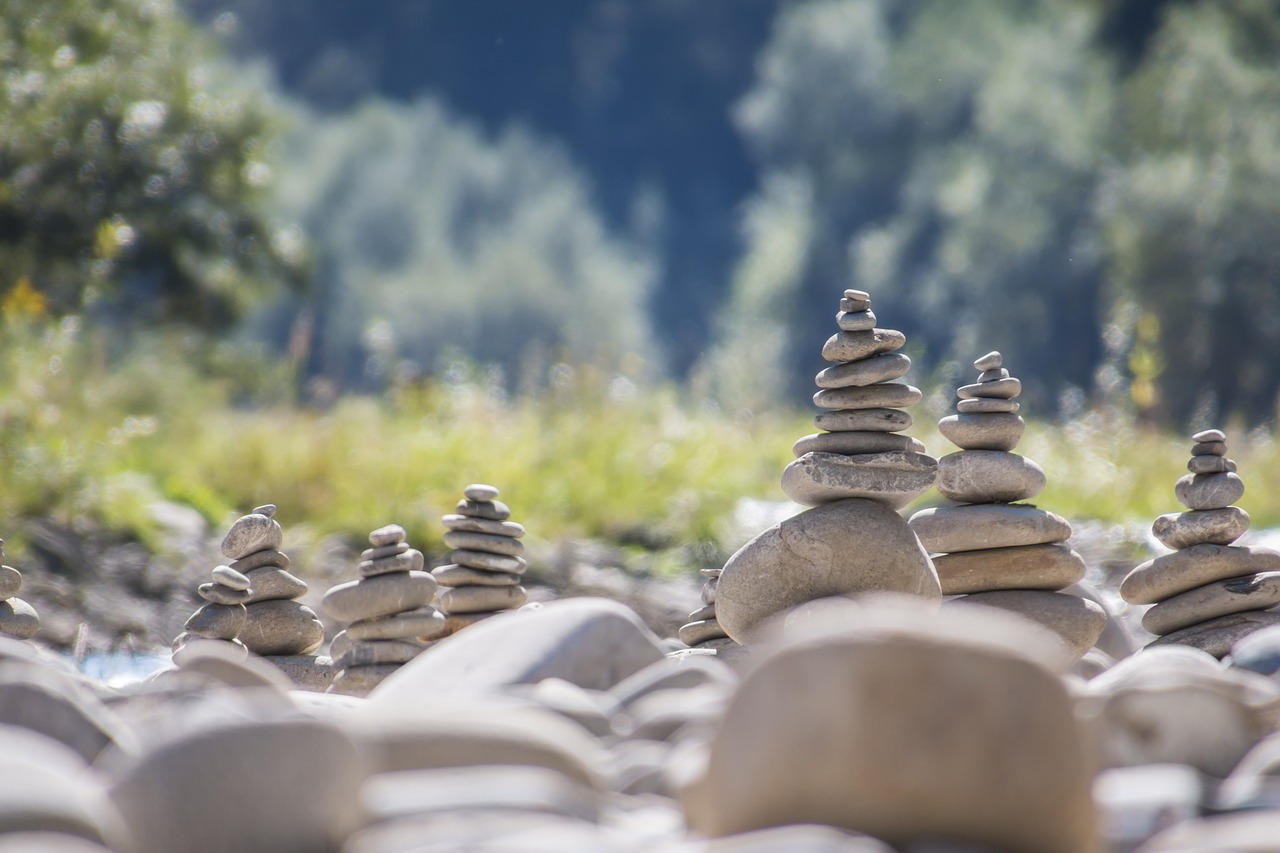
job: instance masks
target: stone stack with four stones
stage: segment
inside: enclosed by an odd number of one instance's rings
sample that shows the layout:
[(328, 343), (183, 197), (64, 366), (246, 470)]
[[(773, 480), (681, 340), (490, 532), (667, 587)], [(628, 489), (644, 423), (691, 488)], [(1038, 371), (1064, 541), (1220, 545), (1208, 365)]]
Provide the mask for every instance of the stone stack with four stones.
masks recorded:
[(219, 644), (234, 651), (235, 655), (242, 660), (248, 657), (248, 649), (237, 637), (247, 621), (246, 601), (251, 597), (250, 581), (245, 575), (225, 565), (213, 568), (211, 581), (198, 586), (197, 595), (206, 602), (185, 623), (183, 633), (173, 642), (173, 662), (180, 666), (204, 644)]
[(17, 569), (3, 564), (4, 558), (3, 547), (4, 541), (0, 538), (0, 635), (23, 640), (33, 637), (39, 631), (40, 621), (34, 608), (28, 603), (16, 597), (22, 586), (22, 575)]
[(752, 643), (770, 617), (817, 598), (873, 592), (894, 592), (940, 598), (935, 568), (912, 530), (896, 511), (931, 487), (938, 465), (917, 440), (899, 433), (913, 423), (905, 408), (922, 398), (918, 388), (894, 381), (909, 372), (911, 360), (899, 352), (907, 340), (900, 331), (877, 328), (869, 294), (851, 289), (844, 293), (836, 319), (839, 331), (824, 344), (821, 356), (832, 365), (817, 374), (815, 402), (823, 411), (814, 420), (821, 432), (801, 438), (793, 448), (797, 457), (783, 472), (782, 489), (793, 501), (812, 507), (756, 536), (730, 558), (716, 584), (716, 614), (718, 622), (736, 643)]
[(491, 485), (471, 484), (464, 491), (464, 499), (457, 504), (456, 513), (443, 516), (442, 520), (447, 530), (443, 542), (452, 549), (449, 564), (434, 569), (433, 576), (442, 588), (438, 603), (446, 618), (446, 634), (450, 634), (497, 613), (520, 607), (527, 601), (527, 590), (520, 584), (528, 563), (522, 558), (525, 527), (509, 520), (511, 510), (498, 499), (499, 490)]
[(445, 618), (430, 603), (438, 587), (431, 575), (423, 571), (425, 561), (422, 553), (408, 545), (406, 531), (397, 523), (373, 530), (368, 537), (372, 548), (362, 551), (357, 569), (360, 579), (330, 588), (322, 600), (322, 608), (334, 618), (350, 624), (335, 636), (330, 647), (333, 668), (339, 671), (327, 692), (363, 696), (394, 671), (415, 657), (445, 632)]
[(1237, 475), (1235, 463), (1226, 457), (1226, 440), (1224, 432), (1214, 429), (1195, 433), (1187, 473), (1176, 482), (1176, 497), (1189, 511), (1159, 516), (1151, 528), (1157, 539), (1174, 551), (1139, 565), (1122, 582), (1119, 593), (1130, 604), (1154, 604), (1142, 617), (1143, 627), (1160, 637), (1151, 645), (1178, 643), (1191, 646), (1222, 658), (1237, 640), (1261, 628), (1280, 623), (1280, 612), (1271, 609), (1280, 603), (1280, 552), (1266, 548), (1232, 545), (1249, 529), (1249, 514), (1233, 504), (1244, 494), (1244, 481)]
[(718, 621), (716, 615), (716, 598), (718, 581), (723, 569), (718, 568), (702, 569), (702, 573), (708, 578), (702, 589), (701, 596), (703, 607), (689, 614), (689, 622), (681, 626), (678, 632), (678, 639), (689, 647), (719, 648), (735, 644)]
[(980, 372), (978, 382), (958, 388), (958, 413), (944, 418), (938, 424), (941, 434), (962, 449), (938, 460), (938, 493), (959, 505), (921, 510), (909, 522), (933, 557), (943, 595), (964, 595), (959, 601), (1003, 608), (1039, 622), (1059, 634), (1079, 659), (1093, 646), (1107, 625), (1106, 613), (1096, 602), (1061, 591), (1084, 578), (1086, 567), (1082, 558), (1065, 544), (1072, 532), (1070, 524), (1060, 516), (1024, 503), (1039, 494), (1046, 484), (1045, 474), (1035, 462), (1012, 452), (1022, 436), (1025, 424), (1018, 413), (1021, 383), (1004, 368), (1000, 352), (990, 352), (973, 363)]

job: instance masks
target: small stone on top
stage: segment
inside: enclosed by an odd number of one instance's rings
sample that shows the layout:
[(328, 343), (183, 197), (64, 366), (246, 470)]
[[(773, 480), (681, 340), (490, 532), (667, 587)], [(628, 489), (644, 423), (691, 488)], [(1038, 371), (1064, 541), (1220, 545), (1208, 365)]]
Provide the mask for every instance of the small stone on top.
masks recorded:
[(277, 510), (277, 506), (273, 504), (266, 504), (253, 508), (252, 514), (258, 514), (266, 516), (268, 518), (272, 518)]
[(855, 301), (870, 302), (870, 296), (868, 292), (854, 289), (846, 289), (844, 292), (844, 297)]
[(974, 361), (973, 366), (980, 371), (984, 371), (997, 370), (1003, 366), (1003, 362), (1001, 353), (997, 351), (992, 351), (985, 355)]
[(1197, 443), (1214, 442), (1224, 442), (1226, 439), (1225, 433), (1221, 430), (1217, 429), (1208, 429), (1196, 433), (1192, 436), (1192, 440)]
[(400, 524), (389, 524), (372, 531), (369, 535), (369, 542), (376, 547), (391, 546), (407, 540), (407, 532)]
[(493, 501), (499, 495), (499, 490), (494, 486), (483, 484), (473, 484), (466, 487), (464, 491), (464, 496), (469, 500), (480, 503)]

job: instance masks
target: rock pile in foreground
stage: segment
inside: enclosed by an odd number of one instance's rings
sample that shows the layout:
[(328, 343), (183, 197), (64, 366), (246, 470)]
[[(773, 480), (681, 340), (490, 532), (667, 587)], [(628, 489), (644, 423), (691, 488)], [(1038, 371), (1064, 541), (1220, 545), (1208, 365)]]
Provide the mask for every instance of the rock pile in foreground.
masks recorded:
[(17, 597), (22, 585), (22, 575), (17, 569), (3, 564), (4, 558), (3, 546), (4, 541), (0, 538), (0, 635), (21, 640), (29, 639), (38, 633), (40, 625), (38, 614), (30, 604)]
[(1159, 516), (1151, 528), (1158, 541), (1175, 551), (1138, 565), (1123, 581), (1119, 592), (1131, 604), (1155, 604), (1143, 614), (1142, 625), (1160, 638), (1154, 644), (1182, 643), (1223, 658), (1235, 642), (1257, 630), (1280, 623), (1280, 612), (1274, 609), (1280, 602), (1280, 551), (1232, 544), (1249, 530), (1249, 515), (1234, 504), (1245, 492), (1234, 462), (1226, 456), (1226, 435), (1213, 428), (1193, 434), (1189, 472), (1176, 482), (1175, 496), (1189, 511)]

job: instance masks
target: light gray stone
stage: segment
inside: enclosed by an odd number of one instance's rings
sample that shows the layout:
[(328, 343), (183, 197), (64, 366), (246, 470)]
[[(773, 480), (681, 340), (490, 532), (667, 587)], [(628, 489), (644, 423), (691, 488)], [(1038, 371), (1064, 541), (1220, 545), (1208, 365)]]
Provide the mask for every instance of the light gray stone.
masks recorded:
[(1154, 634), (1165, 635), (1220, 616), (1253, 610), (1264, 610), (1280, 604), (1280, 572), (1267, 572), (1210, 583), (1163, 600), (1146, 611), (1142, 618), (1143, 627)]
[(978, 605), (1002, 609), (1030, 619), (1053, 631), (1065, 642), (1075, 660), (1079, 660), (1098, 640), (1107, 624), (1107, 614), (1100, 605), (1088, 599), (1066, 593), (1032, 590), (1001, 590), (971, 594), (947, 602), (944, 607)]
[(512, 609), (523, 605), (527, 600), (527, 592), (524, 587), (518, 586), (466, 586), (445, 588), (439, 598), (439, 606), (446, 614), (484, 612)]
[(242, 605), (252, 600), (252, 591), (248, 589), (233, 589), (218, 583), (211, 582), (199, 585), (197, 592), (200, 598), (210, 603), (218, 605)]
[(783, 492), (797, 503), (813, 506), (851, 498), (869, 498), (882, 501), (895, 509), (900, 508), (929, 489), (936, 477), (937, 463), (931, 456), (910, 452), (850, 455), (826, 453), (808, 453), (789, 464), (784, 470), (781, 483)]
[(956, 392), (959, 399), (1011, 399), (1019, 396), (1021, 389), (1021, 382), (1017, 378), (1010, 377), (991, 381), (986, 381), (959, 387)]
[(243, 604), (226, 605), (210, 603), (201, 607), (190, 616), (184, 625), (184, 630), (197, 637), (226, 640), (235, 639), (247, 622), (247, 610)]
[(451, 549), (461, 549), (486, 552), (501, 555), (517, 557), (523, 554), (523, 545), (517, 538), (465, 531), (455, 531), (451, 530), (444, 535), (444, 544)]
[(260, 514), (270, 518), (274, 517), (278, 507), (274, 504), (265, 504), (256, 507), (251, 510), (251, 514)]
[(322, 606), (331, 617), (342, 622), (354, 622), (417, 609), (429, 603), (436, 592), (437, 584), (428, 572), (408, 572), (383, 575), (340, 584), (331, 588), (322, 598)]
[(324, 631), (319, 618), (311, 608), (291, 600), (270, 600), (247, 605), (247, 619), (237, 638), (257, 655), (302, 655), (315, 651), (323, 643)]
[(1009, 378), (1010, 374), (1008, 370), (1004, 368), (983, 371), (979, 374), (978, 383), (988, 382), (992, 382)]
[(211, 574), (214, 582), (232, 590), (243, 591), (250, 589), (250, 582), (247, 576), (229, 566), (218, 566), (213, 569)]
[(296, 599), (307, 593), (308, 588), (306, 583), (283, 568), (267, 566), (248, 571), (247, 575), (251, 583), (251, 595), (246, 604), (258, 603), (273, 600)]
[(400, 665), (408, 662), (429, 647), (432, 643), (401, 639), (391, 640), (371, 640), (354, 642), (339, 656), (333, 658), (333, 666), (338, 669), (345, 669), (350, 667), (384, 665)]
[(522, 576), (514, 573), (494, 571), (450, 564), (438, 567), (431, 572), (441, 586), (450, 587), (459, 587), (472, 585), (485, 586), (514, 586), (519, 584)]
[(1189, 820), (1174, 824), (1148, 840), (1140, 849), (1140, 853), (1229, 853), (1267, 853), (1275, 849), (1276, 838), (1280, 838), (1280, 810), (1261, 810), (1218, 815)]
[(1218, 455), (1193, 455), (1188, 462), (1187, 467), (1188, 471), (1195, 474), (1232, 473), (1237, 471), (1237, 466), (1233, 460)]
[(1215, 441), (1193, 444), (1191, 451), (1192, 456), (1210, 455), (1219, 456), (1225, 456), (1227, 449), (1226, 441)]
[(1175, 485), (1175, 494), (1180, 503), (1192, 510), (1207, 510), (1223, 508), (1232, 505), (1243, 496), (1245, 490), (1243, 480), (1236, 474), (1228, 472), (1212, 474), (1189, 474), (1179, 478)]
[(1001, 353), (997, 351), (991, 351), (973, 362), (973, 367), (980, 371), (996, 370), (1003, 367), (1003, 362)]
[(825, 343), (822, 349), (822, 358), (829, 362), (847, 362), (861, 360), (881, 353), (895, 351), (902, 348), (907, 340), (901, 331), (886, 329), (874, 329), (869, 331), (853, 332), (842, 331), (830, 337)]
[(258, 656), (249, 657), (243, 645), (239, 648), (227, 642), (210, 642), (199, 644), (188, 653), (181, 664), (182, 672), (206, 676), (212, 681), (234, 688), (272, 688), (282, 693), (293, 689), (293, 682), (277, 667)]
[(1177, 643), (1201, 650), (1218, 658), (1223, 658), (1229, 653), (1233, 645), (1254, 632), (1280, 623), (1280, 612), (1271, 611), (1249, 611), (1215, 618), (1171, 633), (1158, 638), (1148, 647)]
[(793, 447), (794, 456), (799, 457), (809, 452), (830, 453), (849, 455), (910, 451), (925, 453), (925, 445), (917, 439), (901, 434), (885, 432), (829, 432), (807, 435), (798, 440)]
[(1151, 604), (1212, 582), (1267, 572), (1280, 571), (1280, 552), (1268, 548), (1209, 544), (1200, 544), (1154, 558), (1137, 566), (1122, 581), (1119, 590), (1124, 600), (1132, 604)]
[(33, 606), (21, 599), (16, 597), (12, 597), (0, 602), (0, 634), (22, 640), (29, 639), (38, 633), (40, 626), (39, 617)]
[(286, 554), (276, 549), (263, 549), (231, 563), (230, 568), (247, 576), (254, 569), (269, 567), (284, 569), (290, 568), (291, 560)]
[(376, 548), (394, 545), (406, 541), (407, 534), (404, 528), (398, 524), (389, 524), (372, 531), (369, 535), (370, 544)]
[(509, 521), (498, 521), (476, 518), (458, 514), (447, 514), (442, 517), (442, 521), (446, 529), (482, 533), (517, 538), (523, 537), (526, 531), (523, 525)]
[(409, 549), (399, 554), (368, 560), (361, 561), (357, 566), (358, 573), (363, 577), (371, 577), (400, 572), (422, 571), (425, 564), (425, 559), (422, 553), (415, 549)]
[(1027, 500), (1039, 494), (1047, 484), (1046, 476), (1038, 464), (1022, 456), (1004, 451), (986, 450), (964, 450), (942, 457), (937, 464), (937, 491), (946, 498), (965, 503), (1009, 503)]
[(813, 403), (820, 408), (835, 410), (847, 410), (881, 408), (899, 408), (912, 406), (920, 401), (922, 396), (918, 388), (903, 383), (889, 382), (871, 385), (829, 389), (821, 389), (813, 395)]
[(459, 565), (499, 572), (523, 574), (529, 566), (522, 557), (510, 557), (477, 550), (455, 549), (450, 556), (454, 563)]
[(714, 617), (692, 621), (681, 626), (678, 630), (677, 638), (687, 646), (694, 647), (712, 640), (728, 637), (727, 633)]
[(482, 502), (471, 501), (465, 498), (456, 505), (456, 512), (469, 517), (500, 521), (508, 519), (510, 515), (510, 509), (502, 501)]
[(399, 542), (389, 545), (369, 548), (361, 552), (359, 558), (361, 562), (366, 561), (371, 561), (402, 554), (410, 550), (410, 545), (406, 542)]
[(1004, 505), (973, 505), (969, 506), (927, 508), (916, 513), (910, 518), (910, 526), (930, 553), (944, 553), (1062, 542), (1071, 537), (1071, 525), (1057, 514), (1030, 506)]
[(1059, 591), (1083, 579), (1087, 568), (1082, 557), (1064, 544), (1039, 544), (959, 552), (934, 556), (933, 560), (939, 579), (943, 595), (951, 595), (1014, 589), (1030, 590)]
[(362, 792), (372, 823), (382, 823), (431, 812), (506, 811), (528, 811), (562, 815), (593, 823), (599, 818), (599, 793), (550, 769), (532, 766), (514, 767), (477, 766), (440, 769), (402, 771), (377, 776), (369, 781)]
[(956, 407), (957, 412), (963, 414), (1002, 413), (1015, 413), (1019, 411), (1020, 404), (1012, 400), (993, 398), (971, 398), (959, 400)]
[(701, 592), (701, 599), (705, 605), (714, 605), (718, 580), (718, 574), (708, 580), (704, 585)]
[(16, 595), (20, 590), (22, 583), (22, 576), (14, 567), (0, 565), (0, 601), (6, 600)]
[[(870, 297), (862, 291), (845, 291), (845, 295), (840, 301), (840, 310), (849, 313), (855, 313), (861, 311), (870, 310)], [(857, 296), (850, 296), (851, 293), (862, 294)]]
[(815, 376), (815, 382), (819, 388), (839, 388), (855, 386), (864, 386), (899, 378), (906, 375), (910, 370), (912, 362), (908, 356), (898, 351), (876, 355), (859, 361), (836, 364), (822, 370)]
[(409, 637), (417, 637), (423, 639), (435, 639), (444, 633), (445, 616), (433, 607), (426, 606), (389, 616), (354, 622), (345, 629), (345, 633), (354, 641), (369, 640), (399, 639)]
[(769, 617), (818, 598), (880, 591), (899, 592), (936, 599), (941, 595), (935, 569), (908, 524), (884, 502), (864, 499), (848, 499), (820, 506), (790, 517), (755, 537), (727, 560), (717, 586), (717, 620), (737, 643), (747, 643)]
[(938, 423), (939, 432), (955, 445), (967, 450), (1011, 451), (1016, 447), (1025, 430), (1025, 422), (1019, 415), (1008, 413), (991, 413), (987, 414), (960, 414), (944, 417)]
[(1250, 517), (1242, 508), (1232, 506), (1213, 510), (1190, 511), (1182, 513), (1161, 515), (1152, 524), (1152, 533), (1164, 546), (1177, 550), (1201, 544), (1229, 545), (1245, 533), (1249, 529)]
[(1218, 442), (1225, 442), (1226, 438), (1224, 431), (1216, 429), (1208, 429), (1196, 433), (1192, 436), (1192, 440), (1197, 443)]
[(499, 491), (495, 486), (484, 484), (470, 484), (464, 490), (464, 497), (468, 500), (478, 502), (492, 502), (499, 496)]
[(278, 549), (282, 543), (282, 529), (279, 523), (266, 515), (251, 513), (236, 520), (222, 542), (221, 551), (223, 555), (233, 560), (239, 560), (261, 550)]
[(872, 409), (824, 411), (815, 416), (814, 423), (818, 429), (836, 432), (845, 431), (894, 432), (908, 429), (913, 424), (912, 415), (898, 409)]
[(850, 312), (841, 311), (837, 313), (837, 324), (840, 329), (846, 331), (865, 331), (874, 329), (876, 324), (876, 317), (873, 311), (869, 310)]
[(326, 689), (326, 693), (363, 697), (380, 684), (390, 675), (400, 668), (400, 664), (387, 664), (383, 665), (359, 666), (348, 667), (337, 672), (330, 684)]

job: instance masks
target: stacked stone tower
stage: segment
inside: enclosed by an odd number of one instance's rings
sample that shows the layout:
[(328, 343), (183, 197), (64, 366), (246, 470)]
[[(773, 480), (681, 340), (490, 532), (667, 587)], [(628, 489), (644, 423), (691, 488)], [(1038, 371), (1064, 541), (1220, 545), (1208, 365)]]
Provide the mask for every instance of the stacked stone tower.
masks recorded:
[(702, 569), (707, 579), (700, 594), (704, 606), (689, 614), (689, 622), (681, 626), (678, 632), (678, 639), (690, 647), (717, 648), (735, 644), (718, 621), (716, 615), (716, 597), (719, 578), (722, 572), (720, 568)]
[(909, 527), (896, 511), (932, 486), (938, 465), (917, 440), (900, 433), (913, 423), (905, 408), (921, 399), (919, 389), (896, 381), (910, 370), (911, 360), (899, 351), (907, 341), (900, 331), (877, 328), (868, 293), (851, 289), (844, 293), (836, 319), (839, 331), (824, 344), (821, 356), (832, 365), (817, 374), (814, 401), (823, 410), (814, 420), (821, 432), (801, 438), (793, 448), (798, 458), (783, 471), (782, 490), (796, 502), (812, 507), (756, 536), (728, 560), (716, 585), (716, 620), (735, 642), (749, 643), (769, 617), (821, 597), (883, 591), (940, 597), (934, 566)]
[(211, 581), (198, 586), (197, 595), (206, 602), (185, 623), (183, 633), (173, 642), (173, 661), (180, 667), (187, 658), (203, 644), (221, 644), (242, 659), (247, 657), (249, 649), (237, 638), (247, 619), (247, 612), (244, 603), (251, 597), (250, 580), (244, 575), (226, 565), (213, 568)]
[(1143, 626), (1160, 637), (1152, 645), (1178, 643), (1193, 646), (1222, 658), (1237, 640), (1261, 628), (1280, 623), (1280, 611), (1271, 609), (1280, 603), (1280, 551), (1232, 544), (1249, 529), (1249, 514), (1233, 504), (1244, 494), (1244, 481), (1237, 475), (1235, 462), (1226, 457), (1226, 434), (1213, 429), (1195, 433), (1187, 473), (1176, 482), (1175, 495), (1189, 511), (1159, 516), (1151, 528), (1157, 539), (1174, 551), (1139, 565), (1121, 582), (1121, 597), (1133, 604), (1154, 604), (1142, 617)]
[(32, 638), (39, 631), (40, 621), (34, 608), (28, 602), (16, 597), (22, 586), (22, 575), (17, 569), (4, 565), (3, 540), (0, 540), (0, 635), (23, 640)]
[(464, 499), (457, 504), (456, 513), (442, 516), (447, 531), (443, 540), (452, 550), (449, 563), (433, 570), (434, 577), (442, 588), (438, 604), (446, 617), (446, 633), (451, 634), (494, 614), (519, 607), (527, 601), (527, 591), (520, 583), (528, 564), (522, 557), (523, 545), (520, 540), (526, 533), (524, 526), (509, 520), (510, 511), (506, 504), (497, 500), (499, 490), (491, 485), (473, 484), (464, 489)]
[(958, 388), (958, 412), (939, 421), (940, 433), (962, 449), (939, 459), (937, 487), (940, 495), (960, 505), (922, 510), (911, 518), (911, 525), (932, 555), (944, 595), (963, 595), (962, 602), (1003, 608), (1033, 619), (1059, 634), (1079, 659), (1093, 646), (1108, 623), (1106, 613), (1096, 602), (1062, 591), (1083, 578), (1086, 568), (1083, 559), (1066, 544), (1072, 533), (1069, 522), (1055, 514), (1024, 503), (1039, 494), (1047, 484), (1045, 474), (1034, 461), (1014, 453), (1026, 425), (1018, 414), (1021, 383), (1004, 368), (1000, 352), (990, 352), (973, 363), (980, 372), (977, 382)]

